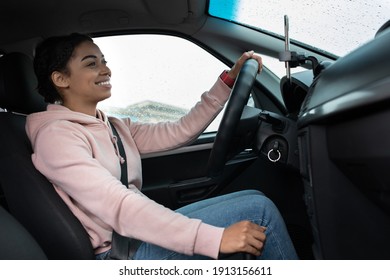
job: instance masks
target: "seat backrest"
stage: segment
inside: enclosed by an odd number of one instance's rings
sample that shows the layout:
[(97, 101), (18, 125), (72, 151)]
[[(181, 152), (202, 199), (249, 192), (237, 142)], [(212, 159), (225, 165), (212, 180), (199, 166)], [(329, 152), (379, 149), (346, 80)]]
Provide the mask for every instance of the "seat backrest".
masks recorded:
[(93, 249), (87, 233), (79, 221), (72, 213), (56, 192), (50, 182), (40, 173), (34, 167), (31, 160), (32, 148), (25, 131), (26, 114), (45, 110), (46, 104), (36, 91), (36, 80), (33, 70), (32, 58), (20, 53), (11, 53), (0, 58), (0, 108), (6, 109), (6, 112), (0, 112), (0, 184), (4, 192), (7, 204), (11, 213), (32, 235), (42, 248), (49, 259), (94, 259)]
[(4, 208), (0, 207), (0, 243), (1, 247), (0, 254), (0, 260), (43, 260), (48, 258), (46, 256), (36, 241), (22, 225), (11, 215), (7, 212)]

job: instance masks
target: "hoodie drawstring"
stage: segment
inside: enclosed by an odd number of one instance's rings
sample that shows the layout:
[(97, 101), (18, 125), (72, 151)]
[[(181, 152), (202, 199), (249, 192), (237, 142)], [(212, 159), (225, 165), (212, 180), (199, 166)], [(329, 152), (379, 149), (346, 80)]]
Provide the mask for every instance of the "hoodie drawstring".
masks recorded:
[(119, 151), (119, 148), (117, 142), (118, 144), (118, 140), (116, 136), (112, 134), (112, 130), (110, 134), (111, 136), (111, 142), (113, 143), (116, 155), (118, 156), (120, 163), (121, 164), (122, 164), (126, 161), (125, 160), (121, 155)]

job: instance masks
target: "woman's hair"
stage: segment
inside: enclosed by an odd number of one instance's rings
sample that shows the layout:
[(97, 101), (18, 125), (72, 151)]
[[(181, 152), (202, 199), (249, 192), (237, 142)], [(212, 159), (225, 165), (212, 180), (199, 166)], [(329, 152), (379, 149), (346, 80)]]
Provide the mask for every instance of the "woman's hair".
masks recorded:
[(36, 47), (34, 61), (34, 69), (38, 82), (37, 90), (44, 97), (45, 101), (50, 103), (61, 102), (62, 99), (51, 79), (51, 74), (55, 71), (66, 73), (68, 73), (67, 65), (72, 55), (75, 48), (82, 43), (86, 41), (93, 42), (92, 38), (86, 35), (75, 33), (65, 36), (51, 37), (43, 41)]

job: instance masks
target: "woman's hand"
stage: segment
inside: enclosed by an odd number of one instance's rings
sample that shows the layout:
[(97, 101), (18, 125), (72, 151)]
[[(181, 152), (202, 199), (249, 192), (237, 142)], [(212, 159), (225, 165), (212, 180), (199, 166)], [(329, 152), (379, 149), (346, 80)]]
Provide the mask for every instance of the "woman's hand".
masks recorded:
[(266, 228), (253, 223), (248, 221), (242, 221), (232, 225), (224, 230), (220, 246), (220, 253), (228, 254), (233, 253), (243, 252), (252, 254), (256, 256), (260, 256), (263, 248), (266, 237), (265, 232)]
[(228, 76), (233, 79), (236, 79), (242, 67), (246, 60), (252, 58), (258, 61), (259, 66), (258, 73), (260, 73), (262, 69), (262, 58), (257, 54), (253, 51), (249, 51), (244, 53), (243, 53), (239, 59), (236, 62), (228, 73)]

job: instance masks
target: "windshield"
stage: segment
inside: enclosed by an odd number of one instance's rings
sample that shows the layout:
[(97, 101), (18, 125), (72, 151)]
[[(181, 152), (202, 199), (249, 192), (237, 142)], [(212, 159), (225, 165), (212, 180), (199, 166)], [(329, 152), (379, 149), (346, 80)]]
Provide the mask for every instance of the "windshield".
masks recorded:
[(284, 15), (288, 15), (290, 24), (290, 39), (295, 40), (314, 47), (328, 52), (338, 56), (343, 56), (356, 48), (374, 38), (376, 32), (385, 22), (389, 20), (390, 12), (390, 0), (329, 0), (325, 1), (315, 0), (286, 0), (282, 1), (268, 0), (209, 0), (209, 11), (210, 15), (254, 27), (284, 36), (284, 29), (283, 22)]

